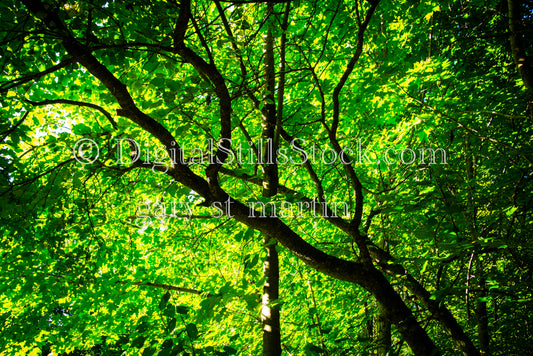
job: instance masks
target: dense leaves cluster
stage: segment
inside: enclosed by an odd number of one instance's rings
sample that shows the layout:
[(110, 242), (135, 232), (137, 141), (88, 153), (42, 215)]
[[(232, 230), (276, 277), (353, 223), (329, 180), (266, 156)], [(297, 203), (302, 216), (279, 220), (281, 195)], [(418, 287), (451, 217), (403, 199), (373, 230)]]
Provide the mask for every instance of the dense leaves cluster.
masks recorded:
[[(526, 70), (531, 48), (532, 4), (518, 1), (343, 1), (299, 0), (271, 3), (255, 1), (3, 1), (0, 5), (0, 110), (0, 350), (7, 355), (71, 354), (76, 355), (256, 355), (262, 353), (261, 318), (264, 250), (262, 234), (279, 242), (279, 298), (270, 304), (281, 312), (281, 348), (289, 355), (421, 354), (436, 347), (444, 354), (524, 354), (532, 352), (533, 186), (533, 96)], [(276, 196), (265, 196), (264, 138), (268, 117), (275, 117), (274, 137), (279, 154), (279, 186)], [(275, 90), (268, 89), (268, 38), (273, 39)], [(249, 219), (238, 207), (254, 203), (272, 217)], [(407, 336), (411, 330), (429, 335), (418, 344)], [(329, 219), (325, 205), (338, 208), (339, 217)], [(217, 141), (232, 145), (217, 148)]]

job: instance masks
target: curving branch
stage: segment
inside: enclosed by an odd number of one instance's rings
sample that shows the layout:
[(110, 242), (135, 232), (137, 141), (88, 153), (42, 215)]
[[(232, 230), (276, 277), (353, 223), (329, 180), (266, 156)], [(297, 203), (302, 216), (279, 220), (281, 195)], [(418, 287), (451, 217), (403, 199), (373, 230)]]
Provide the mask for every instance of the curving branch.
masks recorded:
[[(357, 37), (357, 41), (356, 50), (333, 92), (332, 98), (333, 102), (333, 118), (330, 130), (328, 130), (328, 136), (333, 148), (340, 157), (347, 161), (346, 156), (337, 139), (336, 134), (338, 129), (340, 108), (339, 97), (340, 93), (353, 70), (356, 63), (359, 59), (362, 53), (364, 38), (364, 33), (366, 30), (374, 12), (379, 4), (380, 0), (375, 0), (370, 2), (370, 7), (363, 22), (359, 26)], [(354, 190), (355, 196), (355, 213), (351, 223), (354, 230), (358, 230), (361, 224), (363, 211), (363, 200), (362, 185), (359, 180), (352, 165), (350, 164), (343, 164), (344, 169), (350, 179), (351, 184)], [(360, 234), (356, 234), (356, 241), (362, 257), (366, 262), (370, 262), (370, 257), (365, 245), (364, 240)]]
[[(370, 1), (370, 7), (366, 15), (364, 20), (360, 25), (358, 31), (357, 38), (356, 51), (347, 65), (345, 70), (337, 85), (334, 90), (332, 99), (333, 101), (333, 121), (331, 126), (331, 130), (335, 136), (338, 127), (340, 106), (339, 101), (339, 97), (340, 93), (353, 70), (355, 65), (362, 53), (364, 41), (364, 33), (366, 30), (374, 12), (379, 4), (380, 0)], [(355, 6), (358, 6), (357, 1)]]
[(220, 102), (220, 124), (221, 134), (220, 143), (221, 149), (217, 150), (215, 156), (214, 163), (210, 165), (207, 172), (209, 183), (215, 190), (219, 189), (217, 175), (221, 165), (225, 162), (231, 147), (231, 115), (232, 111), (231, 104), (231, 98), (225, 80), (214, 64), (210, 64), (184, 44), (184, 40), (189, 21), (192, 17), (190, 6), (190, 0), (183, 0), (180, 5), (180, 10), (173, 35), (174, 45), (175, 51), (187, 62), (193, 65), (196, 70), (201, 74), (207, 77), (211, 81), (215, 88), (215, 92)]
[(19, 121), (14, 125), (13, 125), (7, 130), (1, 133), (0, 132), (0, 137), (2, 137), (0, 140), (0, 142), (4, 141), (4, 139), (17, 129), (25, 120), (29, 114), (30, 112), (31, 111), (27, 111)]
[(234, 52), (239, 61), (240, 70), (241, 72), (242, 80), (240, 84), (238, 92), (240, 92), (244, 87), (248, 90), (249, 94), (253, 96), (245, 85), (247, 76), (247, 70), (242, 57), (241, 52), (236, 42), (230, 26), (224, 12), (224, 10), (220, 4), (220, 0), (215, 0), (215, 4), (218, 12), (222, 20), (223, 26), (228, 36)]
[(0, 194), (0, 196), (2, 196), (6, 194), (16, 187), (28, 185), (33, 183), (39, 179), (55, 171), (56, 170), (61, 168), (66, 165), (75, 161), (75, 160), (76, 159), (73, 158), (66, 160), (47, 170), (33, 177), (20, 182), (19, 182), (9, 185), (9, 188)]
[(0, 93), (8, 92), (8, 90), (21, 85), (30, 81), (38, 79), (46, 75), (54, 72), (66, 67), (71, 64), (77, 61), (73, 58), (69, 58), (43, 71), (26, 75), (26, 76), (5, 82), (0, 85)]
[(58, 104), (77, 105), (75, 106), (88, 107), (100, 111), (108, 120), (112, 125), (114, 129), (118, 128), (117, 124), (110, 113), (102, 107), (95, 104), (84, 102), (74, 100), (64, 99), (51, 99), (37, 102), (29, 100), (30, 99), (25, 99), (26, 102), (34, 106), (41, 106)]

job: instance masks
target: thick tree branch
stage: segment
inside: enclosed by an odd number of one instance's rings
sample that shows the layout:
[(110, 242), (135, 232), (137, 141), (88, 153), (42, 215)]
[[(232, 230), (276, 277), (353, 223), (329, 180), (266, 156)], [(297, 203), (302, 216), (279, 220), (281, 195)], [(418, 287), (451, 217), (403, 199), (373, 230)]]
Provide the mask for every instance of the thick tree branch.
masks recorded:
[(396, 262), (390, 254), (382, 249), (374, 245), (370, 245), (369, 249), (376, 264), (386, 273), (392, 277), (398, 279), (410, 292), (414, 294), (421, 303), (431, 312), (433, 316), (445, 330), (465, 356), (480, 356), (479, 352), (447, 307), (443, 303), (431, 298), (432, 296), (403, 266)]
[[(348, 222), (345, 221), (342, 217), (337, 215), (329, 206), (325, 201), (316, 200), (312, 199), (297, 191), (280, 184), (278, 187), (278, 193), (296, 197), (301, 202), (309, 205), (301, 205), (306, 208), (306, 210), (316, 214), (338, 228), (342, 231), (348, 234), (351, 234), (352, 230)], [(238, 174), (231, 170), (224, 167), (222, 167), (219, 173), (251, 183), (258, 186), (262, 186), (262, 180), (258, 178), (250, 176), (246, 174)]]
[(373, 210), (373, 208), (368, 215), (364, 226), (363, 231), (364, 234), (368, 234), (368, 231), (371, 225), (372, 220), (373, 218), (381, 213), (382, 209)]

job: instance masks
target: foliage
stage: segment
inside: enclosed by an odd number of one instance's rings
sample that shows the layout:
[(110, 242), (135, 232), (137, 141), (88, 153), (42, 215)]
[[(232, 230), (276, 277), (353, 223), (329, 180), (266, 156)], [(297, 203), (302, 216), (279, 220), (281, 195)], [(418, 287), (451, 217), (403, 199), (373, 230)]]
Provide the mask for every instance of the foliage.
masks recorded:
[[(256, 355), (261, 353), (260, 322), (263, 249), (260, 235), (284, 224), (295, 236), (280, 228), (274, 238), (280, 242), (280, 295), (282, 347), (288, 355), (361, 355), (375, 353), (375, 320), (380, 309), (369, 288), (332, 275), (337, 266), (310, 263), (312, 253), (299, 247), (296, 235), (329, 256), (364, 264), (364, 250), (378, 249), (394, 257), (385, 264), (401, 264), (441, 306), (445, 305), (478, 348), (486, 319), (491, 352), (496, 355), (532, 353), (532, 203), (533, 199), (531, 88), (525, 87), (514, 63), (509, 41), (507, 2), (491, 1), (398, 2), (291, 1), (286, 31), (282, 30), (287, 3), (276, 3), (271, 14), (266, 3), (194, 1), (181, 44), (178, 32), (187, 1), (41, 1), (44, 11), (37, 11), (26, 1), (4, 0), (0, 5), (1, 68), (0, 229), (1, 354), (144, 355)], [(280, 189), (274, 198), (261, 196), (261, 167), (257, 153), (268, 94), (263, 83), (265, 22), (274, 20), (278, 120), (279, 148), (287, 160), (279, 163)], [(221, 190), (238, 201), (274, 206), (279, 216), (266, 227), (230, 213), (214, 187), (211, 163), (224, 150), (215, 145), (224, 136), (225, 87), (231, 103), (231, 152), (216, 176)], [(407, 276), (390, 274), (374, 254), (372, 263), (390, 282), (435, 344), (447, 355), (460, 352), (424, 302), (408, 288)], [(357, 220), (360, 208), (362, 221), (354, 236), (303, 203), (324, 198), (330, 207), (347, 208), (346, 222)], [(356, 182), (340, 158), (335, 143), (349, 154), (365, 202), (358, 201)], [(393, 328), (391, 353), (412, 353), (398, 328)], [(124, 85), (134, 102), (128, 107), (113, 81), (106, 82), (105, 69)], [(335, 131), (335, 90), (352, 59), (355, 66), (338, 93), (338, 127)], [(169, 158), (169, 149), (181, 146), (191, 174)], [(522, 4), (524, 28), (531, 28), (531, 5)], [(80, 139), (90, 139), (97, 147), (79, 146)], [(169, 147), (166, 132), (176, 139), (177, 146)], [(102, 67), (91, 69), (90, 53)], [(300, 150), (309, 153), (307, 166)], [(223, 85), (215, 80), (220, 72)]]

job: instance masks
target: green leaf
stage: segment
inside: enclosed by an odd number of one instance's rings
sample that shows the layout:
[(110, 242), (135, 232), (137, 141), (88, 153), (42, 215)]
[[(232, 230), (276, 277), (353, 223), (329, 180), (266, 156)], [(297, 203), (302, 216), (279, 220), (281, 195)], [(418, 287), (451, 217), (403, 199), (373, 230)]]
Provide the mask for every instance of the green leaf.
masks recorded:
[(77, 135), (82, 135), (87, 134), (91, 132), (91, 128), (83, 123), (81, 123), (74, 125), (72, 128), (72, 132)]
[(157, 78), (152, 79), (150, 83), (152, 85), (156, 87), (156, 88), (163, 89), (165, 88), (165, 84), (166, 84), (165, 78), (159, 77), (155, 77)]
[(197, 339), (198, 335), (198, 331), (197, 327), (194, 323), (190, 323), (186, 325), (186, 329), (189, 337), (192, 341), (193, 340)]
[(188, 307), (184, 306), (179, 305), (181, 306), (176, 306), (176, 313), (179, 314), (185, 315), (188, 314)]
[(167, 305), (168, 302), (170, 298), (170, 293), (167, 291), (161, 298), (161, 300), (159, 304), (159, 308), (160, 310), (164, 310)]
[(140, 336), (138, 337), (132, 341), (131, 346), (133, 348), (141, 348), (145, 342), (145, 340), (148, 338), (145, 336)]
[(176, 308), (175, 306), (171, 304), (167, 304), (167, 305), (164, 311), (163, 312), (164, 315), (170, 318), (174, 317), (176, 313)]
[(143, 350), (142, 356), (151, 356), (155, 354), (157, 350), (153, 348), (146, 348), (148, 349), (144, 349), (144, 352)]
[(238, 351), (232, 347), (228, 346), (224, 346), (223, 348), (226, 353), (226, 354), (230, 355), (234, 355), (237, 354)]
[(166, 328), (166, 332), (169, 334), (173, 332), (173, 331), (176, 327), (176, 322), (177, 324), (176, 318), (171, 318), (168, 322)]
[(158, 356), (169, 356), (172, 354), (172, 350), (174, 346), (174, 343), (172, 339), (168, 339), (164, 341), (159, 352), (158, 351)]
[(305, 355), (319, 356), (320, 355), (324, 352), (323, 349), (308, 342), (304, 348)]

